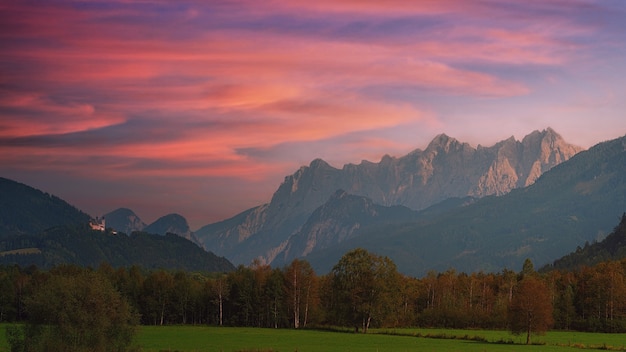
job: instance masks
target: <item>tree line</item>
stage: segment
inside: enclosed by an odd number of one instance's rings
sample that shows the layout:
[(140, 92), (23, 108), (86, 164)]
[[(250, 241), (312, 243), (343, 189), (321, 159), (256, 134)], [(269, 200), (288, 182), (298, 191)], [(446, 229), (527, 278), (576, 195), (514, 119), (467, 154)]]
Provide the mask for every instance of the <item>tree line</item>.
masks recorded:
[(400, 274), (391, 260), (358, 248), (345, 254), (328, 275), (317, 275), (306, 260), (295, 260), (283, 268), (272, 268), (257, 262), (249, 266), (240, 266), (230, 273), (213, 274), (179, 271), (153, 270), (147, 271), (135, 266), (127, 268), (114, 268), (106, 263), (95, 269), (66, 265), (43, 271), (33, 267), (8, 266), (0, 268), (0, 322), (27, 321), (34, 313), (27, 303), (40, 296), (45, 283), (64, 277), (90, 274), (114, 288), (138, 317), (141, 324), (152, 325), (179, 324), (199, 324), (281, 328), (298, 328), (314, 326), (347, 326), (364, 333), (371, 327), (430, 327), (512, 329), (519, 320), (511, 318), (521, 302), (517, 298), (525, 294), (533, 298), (544, 297), (549, 306), (541, 308), (550, 312), (549, 317), (544, 317), (549, 326), (556, 329), (613, 332), (626, 332), (626, 260), (604, 262), (594, 266), (568, 271), (555, 270), (545, 273), (537, 273), (528, 260), (520, 273), (506, 270), (496, 273), (462, 273), (451, 270), (439, 273), (431, 272), (419, 279)]

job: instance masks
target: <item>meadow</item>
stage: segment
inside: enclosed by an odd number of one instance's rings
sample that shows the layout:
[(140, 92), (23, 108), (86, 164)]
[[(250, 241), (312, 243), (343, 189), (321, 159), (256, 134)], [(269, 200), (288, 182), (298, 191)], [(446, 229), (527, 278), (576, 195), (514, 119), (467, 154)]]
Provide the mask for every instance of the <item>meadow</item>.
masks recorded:
[[(181, 351), (190, 352), (216, 352), (247, 351), (264, 352), (275, 351), (288, 352), (298, 351), (303, 352), (362, 351), (366, 352), (405, 351), (556, 351), (609, 350), (626, 351), (626, 334), (589, 333), (554, 331), (534, 338), (540, 345), (523, 345), (524, 337), (512, 335), (505, 331), (477, 330), (417, 329), (373, 330), (367, 335), (333, 331), (311, 330), (190, 326), (140, 326), (134, 345), (141, 351), (148, 352)], [(5, 335), (6, 325), (0, 325), (0, 351), (4, 352), (9, 350)]]

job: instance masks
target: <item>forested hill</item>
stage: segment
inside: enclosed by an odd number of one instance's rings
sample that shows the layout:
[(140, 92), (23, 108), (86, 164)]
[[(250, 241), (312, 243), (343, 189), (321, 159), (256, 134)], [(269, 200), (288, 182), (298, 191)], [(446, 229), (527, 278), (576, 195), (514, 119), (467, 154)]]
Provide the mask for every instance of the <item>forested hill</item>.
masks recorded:
[(614, 229), (603, 241), (591, 244), (587, 243), (583, 248), (578, 247), (576, 251), (556, 260), (553, 264), (542, 268), (543, 272), (551, 269), (566, 270), (574, 270), (583, 266), (592, 266), (605, 261), (614, 260), (618, 260), (626, 258), (626, 213), (624, 213), (619, 224)]
[(73, 264), (81, 266), (97, 267), (103, 263), (108, 263), (114, 267), (126, 267), (135, 265), (148, 269), (158, 268), (191, 271), (214, 272), (230, 272), (236, 268), (226, 259), (204, 250), (195, 244), (172, 233), (165, 236), (154, 235), (143, 232), (135, 232), (130, 235), (113, 235), (109, 232), (94, 231), (85, 226), (61, 226), (52, 228), (35, 235), (26, 235), (14, 236), (0, 240), (0, 264), (7, 265), (17, 264), (23, 267), (33, 265), (42, 268), (48, 268), (61, 264)]
[(41, 191), (21, 183), (0, 177), (0, 239), (14, 235), (35, 234), (54, 226), (67, 225), (86, 224), (90, 218), (87, 214), (79, 210), (58, 197)]
[(234, 270), (234, 266), (226, 259), (206, 251), (190, 241), (176, 235), (159, 236), (137, 231), (129, 236), (123, 234), (113, 235), (111, 231), (104, 232), (91, 230), (89, 226), (90, 216), (59, 198), (21, 183), (0, 177), (0, 264), (26, 266), (35, 265), (41, 268), (48, 268), (61, 264), (71, 264), (96, 267), (105, 262), (115, 267), (137, 265), (148, 269), (157, 268), (212, 272), (228, 272)]

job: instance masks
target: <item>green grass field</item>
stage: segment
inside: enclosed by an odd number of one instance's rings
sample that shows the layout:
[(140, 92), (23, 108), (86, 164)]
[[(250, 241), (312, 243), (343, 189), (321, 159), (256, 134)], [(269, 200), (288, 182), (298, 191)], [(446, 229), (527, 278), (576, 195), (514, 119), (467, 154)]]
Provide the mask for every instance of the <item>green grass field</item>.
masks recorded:
[[(141, 326), (135, 344), (143, 352), (172, 351), (199, 352), (228, 351), (290, 352), (325, 351), (369, 351), (373, 352), (396, 351), (577, 351), (594, 349), (626, 351), (626, 334), (610, 334), (567, 332), (551, 332), (544, 336), (535, 337), (535, 340), (546, 344), (529, 346), (523, 345), (524, 337), (514, 336), (504, 331), (428, 329), (374, 330), (368, 335), (312, 330), (283, 330), (252, 328), (240, 328), (193, 326), (169, 326), (163, 327)], [(5, 335), (5, 325), (0, 325), (0, 352), (9, 351)], [(392, 333), (396, 335), (384, 335), (378, 333)]]

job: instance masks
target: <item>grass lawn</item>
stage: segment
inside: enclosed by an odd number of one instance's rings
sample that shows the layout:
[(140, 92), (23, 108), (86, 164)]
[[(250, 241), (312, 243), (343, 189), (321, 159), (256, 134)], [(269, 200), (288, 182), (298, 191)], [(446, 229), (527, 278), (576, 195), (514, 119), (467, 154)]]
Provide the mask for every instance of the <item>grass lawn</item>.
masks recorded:
[[(368, 335), (347, 333), (307, 330), (215, 327), (197, 326), (167, 326), (163, 327), (141, 326), (134, 344), (145, 352), (178, 351), (192, 352), (235, 351), (277, 352), (338, 351), (363, 351), (367, 352), (402, 351), (533, 351), (581, 351), (580, 348), (591, 349), (612, 349), (626, 351), (626, 334), (610, 334), (567, 332), (551, 332), (544, 336), (538, 336), (534, 339), (546, 344), (529, 346), (523, 345), (524, 337), (512, 335), (504, 331), (433, 329), (412, 329), (374, 330)], [(5, 334), (6, 325), (0, 324), (0, 352), (9, 352)], [(472, 337), (479, 337), (487, 341), (472, 341)], [(397, 335), (384, 335), (378, 333), (393, 333)], [(496, 343), (513, 341), (515, 344)]]
[[(512, 335), (506, 331), (419, 329), (374, 330), (368, 335), (310, 330), (283, 330), (252, 328), (186, 327), (181, 326), (159, 327), (143, 326), (136, 342), (144, 351), (194, 351), (198, 352), (221, 351), (301, 351), (369, 351), (373, 352), (396, 351), (573, 351), (587, 348), (626, 350), (626, 334), (602, 334), (571, 332), (551, 332), (544, 336), (539, 336), (534, 339), (546, 344), (529, 346), (523, 345), (525, 337)], [(452, 336), (471, 338), (478, 335), (487, 341), (463, 340)], [(442, 337), (445, 333), (446, 338), (415, 337), (418, 333), (422, 336)], [(391, 332), (398, 335), (382, 335), (381, 332)], [(498, 342), (515, 342), (515, 344), (496, 343)]]

